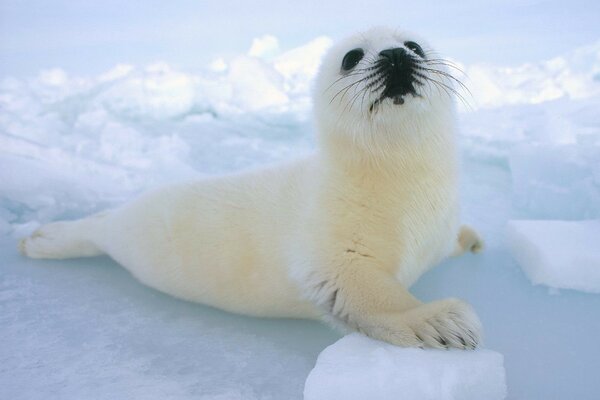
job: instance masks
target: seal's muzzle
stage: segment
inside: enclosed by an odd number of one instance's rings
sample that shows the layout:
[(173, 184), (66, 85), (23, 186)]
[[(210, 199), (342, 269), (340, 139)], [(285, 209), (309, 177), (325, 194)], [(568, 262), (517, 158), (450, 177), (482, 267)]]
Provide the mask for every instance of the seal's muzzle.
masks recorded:
[(415, 59), (403, 48), (400, 47), (384, 50), (379, 53), (380, 58), (379, 63), (379, 71), (384, 77), (385, 83), (385, 87), (379, 99), (392, 98), (395, 104), (404, 104), (403, 96), (410, 94), (414, 96), (417, 92), (414, 86), (417, 82), (414, 77)]

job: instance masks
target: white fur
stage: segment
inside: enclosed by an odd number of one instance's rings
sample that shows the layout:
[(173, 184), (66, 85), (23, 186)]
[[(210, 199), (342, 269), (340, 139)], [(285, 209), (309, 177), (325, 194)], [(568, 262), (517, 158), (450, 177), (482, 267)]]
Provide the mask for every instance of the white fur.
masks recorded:
[[(59, 222), (46, 225), (21, 243), (22, 253), (35, 258), (62, 258), (107, 253), (145, 284), (175, 296), (215, 306), (229, 311), (259, 316), (321, 318), (346, 329), (356, 329), (373, 337), (400, 345), (472, 348), (480, 341), (480, 324), (468, 304), (453, 298), (423, 305), (406, 290), (422, 273), (448, 255), (482, 247), (476, 233), (465, 227), (459, 235), (454, 109), (453, 101), (447, 94), (428, 84), (418, 90), (422, 97), (408, 97), (402, 106), (386, 99), (373, 114), (367, 109), (379, 93), (361, 92), (366, 82), (348, 86), (365, 76), (361, 69), (367, 68), (381, 50), (402, 45), (405, 40), (415, 40), (428, 50), (420, 38), (383, 28), (378, 28), (350, 38), (334, 46), (326, 56), (317, 79), (314, 97), (319, 149), (313, 156), (283, 166), (160, 189), (114, 211), (72, 222)], [(349, 50), (362, 47), (366, 54), (353, 74), (341, 75), (340, 62)]]

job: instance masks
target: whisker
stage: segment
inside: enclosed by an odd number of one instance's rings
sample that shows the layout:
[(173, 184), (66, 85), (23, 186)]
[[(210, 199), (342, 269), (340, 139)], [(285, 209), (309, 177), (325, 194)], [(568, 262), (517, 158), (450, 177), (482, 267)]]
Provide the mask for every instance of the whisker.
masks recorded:
[[(378, 67), (376, 71), (371, 73), (368, 75), (359, 80), (354, 82), (343, 88), (335, 94), (331, 100), (330, 99), (330, 104), (334, 101), (337, 96), (344, 92), (343, 96), (344, 95), (345, 95), (350, 88), (366, 80), (371, 79), (382, 73), (381, 72), (379, 66), (380, 65), (377, 65)], [(371, 71), (372, 68), (367, 69)]]
[(460, 99), (463, 104), (464, 105), (471, 110), (473, 110), (473, 108), (467, 100), (456, 90), (450, 86), (442, 82), (440, 82), (430, 77), (425, 76), (424, 80), (425, 79), (436, 84), (441, 86), (446, 92), (449, 95), (448, 91), (452, 92), (455, 95)]
[(363, 88), (363, 90), (356, 92), (348, 102), (346, 106), (344, 108), (343, 113), (345, 113), (347, 109), (351, 109), (358, 97), (364, 90)]
[(329, 104), (331, 104), (337, 97), (339, 95), (343, 92), (345, 93), (342, 96), (342, 97), (346, 95), (347, 91), (352, 87), (366, 80), (368, 78), (366, 77), (363, 78), (358, 80), (350, 84), (343, 88), (334, 95)]
[(368, 68), (356, 69), (349, 73), (345, 74), (336, 80), (324, 90), (324, 93), (337, 83), (340, 81), (349, 77), (360, 75), (364, 72), (371, 71), (379, 67), (377, 66), (379, 65), (375, 65)]
[(452, 80), (456, 83), (463, 89), (472, 97), (472, 93), (471, 92), (465, 84), (457, 78), (451, 74), (447, 72), (431, 68), (421, 67), (417, 67), (417, 69), (424, 70), (432, 73), (441, 75), (446, 77)]
[(462, 74), (466, 76), (467, 74), (459, 67), (455, 64), (447, 60), (443, 59), (433, 59), (429, 60), (425, 60), (425, 63), (429, 65), (441, 65), (449, 67), (454, 69)]

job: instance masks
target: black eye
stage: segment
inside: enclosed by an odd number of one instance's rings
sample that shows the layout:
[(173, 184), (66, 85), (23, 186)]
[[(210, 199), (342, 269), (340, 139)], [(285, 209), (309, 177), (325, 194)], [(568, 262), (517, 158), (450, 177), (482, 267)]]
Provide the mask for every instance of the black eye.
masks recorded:
[(342, 62), (342, 66), (341, 66), (343, 71), (348, 71), (355, 67), (360, 61), (364, 56), (364, 52), (361, 48), (357, 48), (350, 51), (345, 55)]
[(403, 43), (407, 48), (411, 50), (421, 57), (424, 58), (425, 58), (425, 54), (423, 50), (420, 45), (415, 42), (411, 41), (407, 41)]

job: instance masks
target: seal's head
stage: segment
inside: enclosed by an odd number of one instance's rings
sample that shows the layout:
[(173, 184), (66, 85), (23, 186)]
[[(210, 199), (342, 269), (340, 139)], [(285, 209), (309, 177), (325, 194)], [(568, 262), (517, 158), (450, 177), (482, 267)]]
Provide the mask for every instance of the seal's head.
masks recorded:
[(316, 82), (314, 99), (315, 111), (321, 135), (332, 135), (350, 137), (356, 144), (361, 142), (372, 148), (378, 145), (386, 147), (406, 140), (410, 137), (427, 135), (431, 131), (439, 131), (440, 124), (452, 131), (455, 90), (453, 86), (456, 80), (446, 69), (447, 62), (436, 57), (427, 43), (414, 35), (386, 28), (375, 28), (351, 37), (333, 46), (323, 60)]

